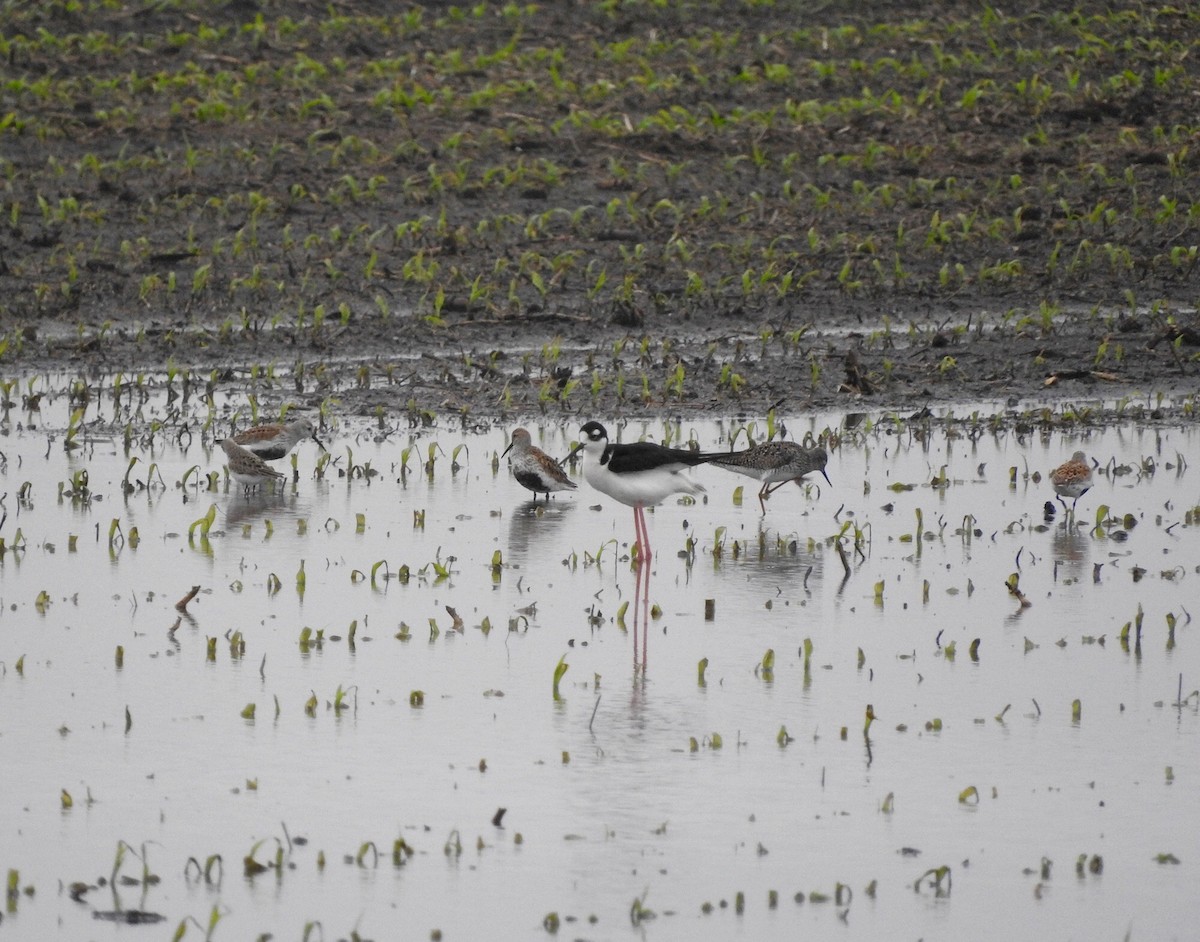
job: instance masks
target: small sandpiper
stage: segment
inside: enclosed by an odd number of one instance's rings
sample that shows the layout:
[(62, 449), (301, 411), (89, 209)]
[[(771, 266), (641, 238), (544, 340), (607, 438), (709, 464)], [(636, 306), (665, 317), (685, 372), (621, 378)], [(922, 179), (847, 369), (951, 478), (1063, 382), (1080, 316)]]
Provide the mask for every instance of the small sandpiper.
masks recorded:
[(285, 480), (285, 475), (269, 466), (260, 458), (250, 451), (238, 445), (234, 440), (227, 438), (219, 442), (227, 457), (230, 476), (248, 493), (262, 485), (268, 485), (273, 489), (275, 482)]
[(284, 424), (271, 424), (252, 427), (234, 435), (231, 441), (263, 460), (277, 460), (286, 457), (300, 441), (310, 438), (315, 441), (322, 450), (326, 450), (322, 442), (318, 439), (312, 422), (308, 419), (300, 419)]
[(591, 486), (621, 503), (633, 507), (636, 539), (642, 559), (647, 561), (652, 557), (643, 507), (655, 505), (674, 493), (698, 494), (706, 489), (686, 474), (688, 468), (728, 456), (725, 452), (708, 453), (668, 447), (648, 442), (621, 444), (610, 443), (604, 426), (592, 420), (581, 427), (581, 442), (576, 450), (584, 451), (584, 478)]
[(545, 493), (548, 502), (551, 492), (575, 489), (577, 485), (569, 478), (559, 463), (533, 444), (529, 433), (524, 427), (513, 430), (510, 443), (501, 455), (503, 457), (512, 453), (509, 463), (513, 475), (519, 484), (533, 492), (535, 501), (538, 493)]
[(1074, 512), (1076, 501), (1093, 486), (1093, 471), (1084, 452), (1080, 450), (1075, 452), (1070, 459), (1050, 472), (1050, 482), (1065, 510), (1067, 508), (1063, 497), (1071, 497), (1073, 501), (1070, 511)]
[(758, 494), (763, 515), (766, 511), (765, 500), (778, 488), (793, 480), (801, 487), (805, 475), (818, 470), (831, 486), (826, 470), (828, 458), (826, 450), (821, 447), (805, 448), (796, 443), (788, 441), (770, 441), (714, 460), (714, 465), (758, 479), (762, 485)]

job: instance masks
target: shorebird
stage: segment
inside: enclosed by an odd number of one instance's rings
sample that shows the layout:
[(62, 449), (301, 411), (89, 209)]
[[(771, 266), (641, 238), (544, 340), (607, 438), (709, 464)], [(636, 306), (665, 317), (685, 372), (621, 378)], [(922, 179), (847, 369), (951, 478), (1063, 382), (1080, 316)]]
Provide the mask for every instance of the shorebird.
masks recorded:
[(326, 450), (322, 442), (318, 439), (312, 422), (308, 419), (299, 419), (285, 424), (271, 424), (252, 427), (232, 436), (233, 442), (263, 460), (277, 460), (286, 457), (300, 441), (310, 438), (318, 443), (322, 450)]
[(575, 489), (577, 485), (569, 478), (557, 461), (532, 444), (530, 434), (524, 427), (513, 430), (510, 443), (500, 457), (513, 453), (509, 463), (512, 473), (517, 482), (534, 493), (535, 501), (538, 493), (545, 493), (548, 501), (551, 492)]
[(276, 481), (285, 480), (285, 475), (269, 466), (252, 452), (240, 446), (233, 439), (225, 438), (219, 443), (227, 456), (230, 476), (248, 493), (261, 485), (268, 484), (273, 488)]
[(1076, 501), (1093, 486), (1093, 472), (1084, 452), (1080, 450), (1075, 452), (1070, 459), (1050, 472), (1049, 478), (1058, 498), (1066, 510), (1065, 497), (1071, 497), (1073, 501), (1070, 511), (1074, 512)]
[(825, 469), (828, 459), (827, 453), (823, 447), (804, 448), (796, 443), (788, 441), (771, 441), (713, 460), (714, 465), (758, 479), (762, 485), (758, 495), (763, 514), (766, 512), (765, 501), (773, 491), (793, 480), (801, 487), (805, 475), (818, 470), (831, 486)]
[(576, 449), (584, 451), (584, 478), (595, 489), (634, 509), (635, 537), (642, 559), (649, 561), (652, 554), (643, 510), (676, 493), (699, 494), (705, 491), (704, 487), (686, 474), (688, 468), (728, 456), (724, 452), (709, 453), (673, 448), (647, 442), (624, 444), (609, 443), (607, 430), (599, 422), (591, 421), (581, 427), (581, 440)]

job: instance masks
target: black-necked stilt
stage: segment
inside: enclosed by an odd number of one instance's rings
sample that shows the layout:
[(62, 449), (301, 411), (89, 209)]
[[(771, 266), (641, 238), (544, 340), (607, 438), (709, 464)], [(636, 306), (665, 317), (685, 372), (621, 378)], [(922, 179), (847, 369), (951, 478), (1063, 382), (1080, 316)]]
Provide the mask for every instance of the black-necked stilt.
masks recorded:
[(285, 474), (270, 467), (260, 458), (252, 452), (240, 446), (233, 439), (225, 438), (219, 443), (226, 455), (230, 475), (247, 493), (263, 484), (269, 484), (273, 487), (276, 481), (284, 480)]
[(548, 501), (551, 492), (576, 489), (576, 485), (566, 474), (559, 463), (537, 447), (532, 444), (530, 433), (523, 427), (513, 431), (510, 443), (500, 457), (513, 453), (509, 461), (512, 473), (517, 482), (534, 493), (535, 500), (538, 493), (545, 493)]
[(1074, 500), (1070, 511), (1074, 512), (1076, 501), (1093, 486), (1093, 472), (1083, 451), (1076, 451), (1068, 461), (1051, 471), (1049, 477), (1052, 485), (1060, 501), (1066, 510), (1064, 497), (1070, 497)]
[(668, 447), (648, 442), (621, 444), (609, 443), (607, 430), (599, 422), (591, 421), (582, 426), (580, 443), (576, 450), (584, 451), (584, 478), (595, 489), (633, 508), (637, 543), (641, 558), (648, 561), (652, 556), (644, 515), (644, 508), (658, 503), (674, 493), (698, 494), (704, 492), (705, 488), (686, 474), (688, 468), (724, 457), (725, 453), (708, 453)]
[(825, 469), (828, 459), (827, 451), (821, 447), (805, 448), (796, 443), (787, 441), (771, 441), (713, 460), (714, 465), (757, 479), (762, 485), (758, 495), (763, 514), (765, 515), (765, 501), (772, 492), (793, 479), (800, 486), (805, 475), (818, 470), (831, 485)]
[(256, 426), (232, 436), (232, 442), (263, 460), (277, 460), (285, 457), (302, 440), (311, 438), (325, 451), (325, 446), (317, 437), (315, 429), (311, 421), (306, 418), (283, 424), (273, 424)]

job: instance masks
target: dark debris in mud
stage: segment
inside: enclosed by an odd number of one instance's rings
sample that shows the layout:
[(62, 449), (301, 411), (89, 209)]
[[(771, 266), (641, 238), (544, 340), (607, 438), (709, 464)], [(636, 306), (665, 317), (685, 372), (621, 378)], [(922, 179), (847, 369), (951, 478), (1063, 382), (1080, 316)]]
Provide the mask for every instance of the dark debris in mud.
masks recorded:
[(98, 910), (92, 911), (95, 919), (129, 925), (145, 925), (154, 924), (164, 921), (167, 917), (158, 913), (133, 909), (121, 909), (104, 911)]

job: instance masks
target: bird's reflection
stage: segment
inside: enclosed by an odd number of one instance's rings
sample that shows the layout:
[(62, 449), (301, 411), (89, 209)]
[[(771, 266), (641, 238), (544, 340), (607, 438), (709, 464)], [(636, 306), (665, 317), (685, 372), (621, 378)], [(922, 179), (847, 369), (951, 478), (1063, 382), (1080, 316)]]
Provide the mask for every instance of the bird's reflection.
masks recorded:
[(254, 521), (263, 517), (277, 516), (281, 513), (293, 515), (297, 504), (297, 494), (285, 491), (273, 491), (269, 489), (260, 489), (247, 493), (241, 488), (232, 488), (224, 508), (224, 518), (227, 526), (231, 527)]
[(819, 585), (824, 575), (825, 554), (810, 551), (808, 538), (794, 532), (785, 533), (760, 523), (757, 532), (744, 541), (742, 552), (756, 565), (747, 565), (743, 568), (747, 581), (753, 583), (768, 583), (775, 586), (790, 586), (801, 585), (806, 595), (813, 594), (810, 586)]
[[(651, 568), (650, 563), (638, 561), (635, 565), (635, 590), (633, 628), (633, 665), (635, 678), (645, 675), (648, 665), (647, 655), (648, 651), (649, 607), (649, 591)], [(641, 645), (639, 651), (639, 628)]]
[(1062, 524), (1052, 528), (1051, 551), (1054, 561), (1055, 572), (1062, 570), (1069, 576), (1078, 579), (1084, 573), (1090, 554), (1091, 541), (1089, 535), (1075, 525), (1069, 514)]
[(518, 505), (509, 515), (509, 529), (507, 553), (514, 561), (525, 561), (528, 557), (531, 546), (535, 547), (539, 544), (549, 545), (549, 537), (562, 528), (577, 505), (572, 500), (552, 501), (528, 500)]

